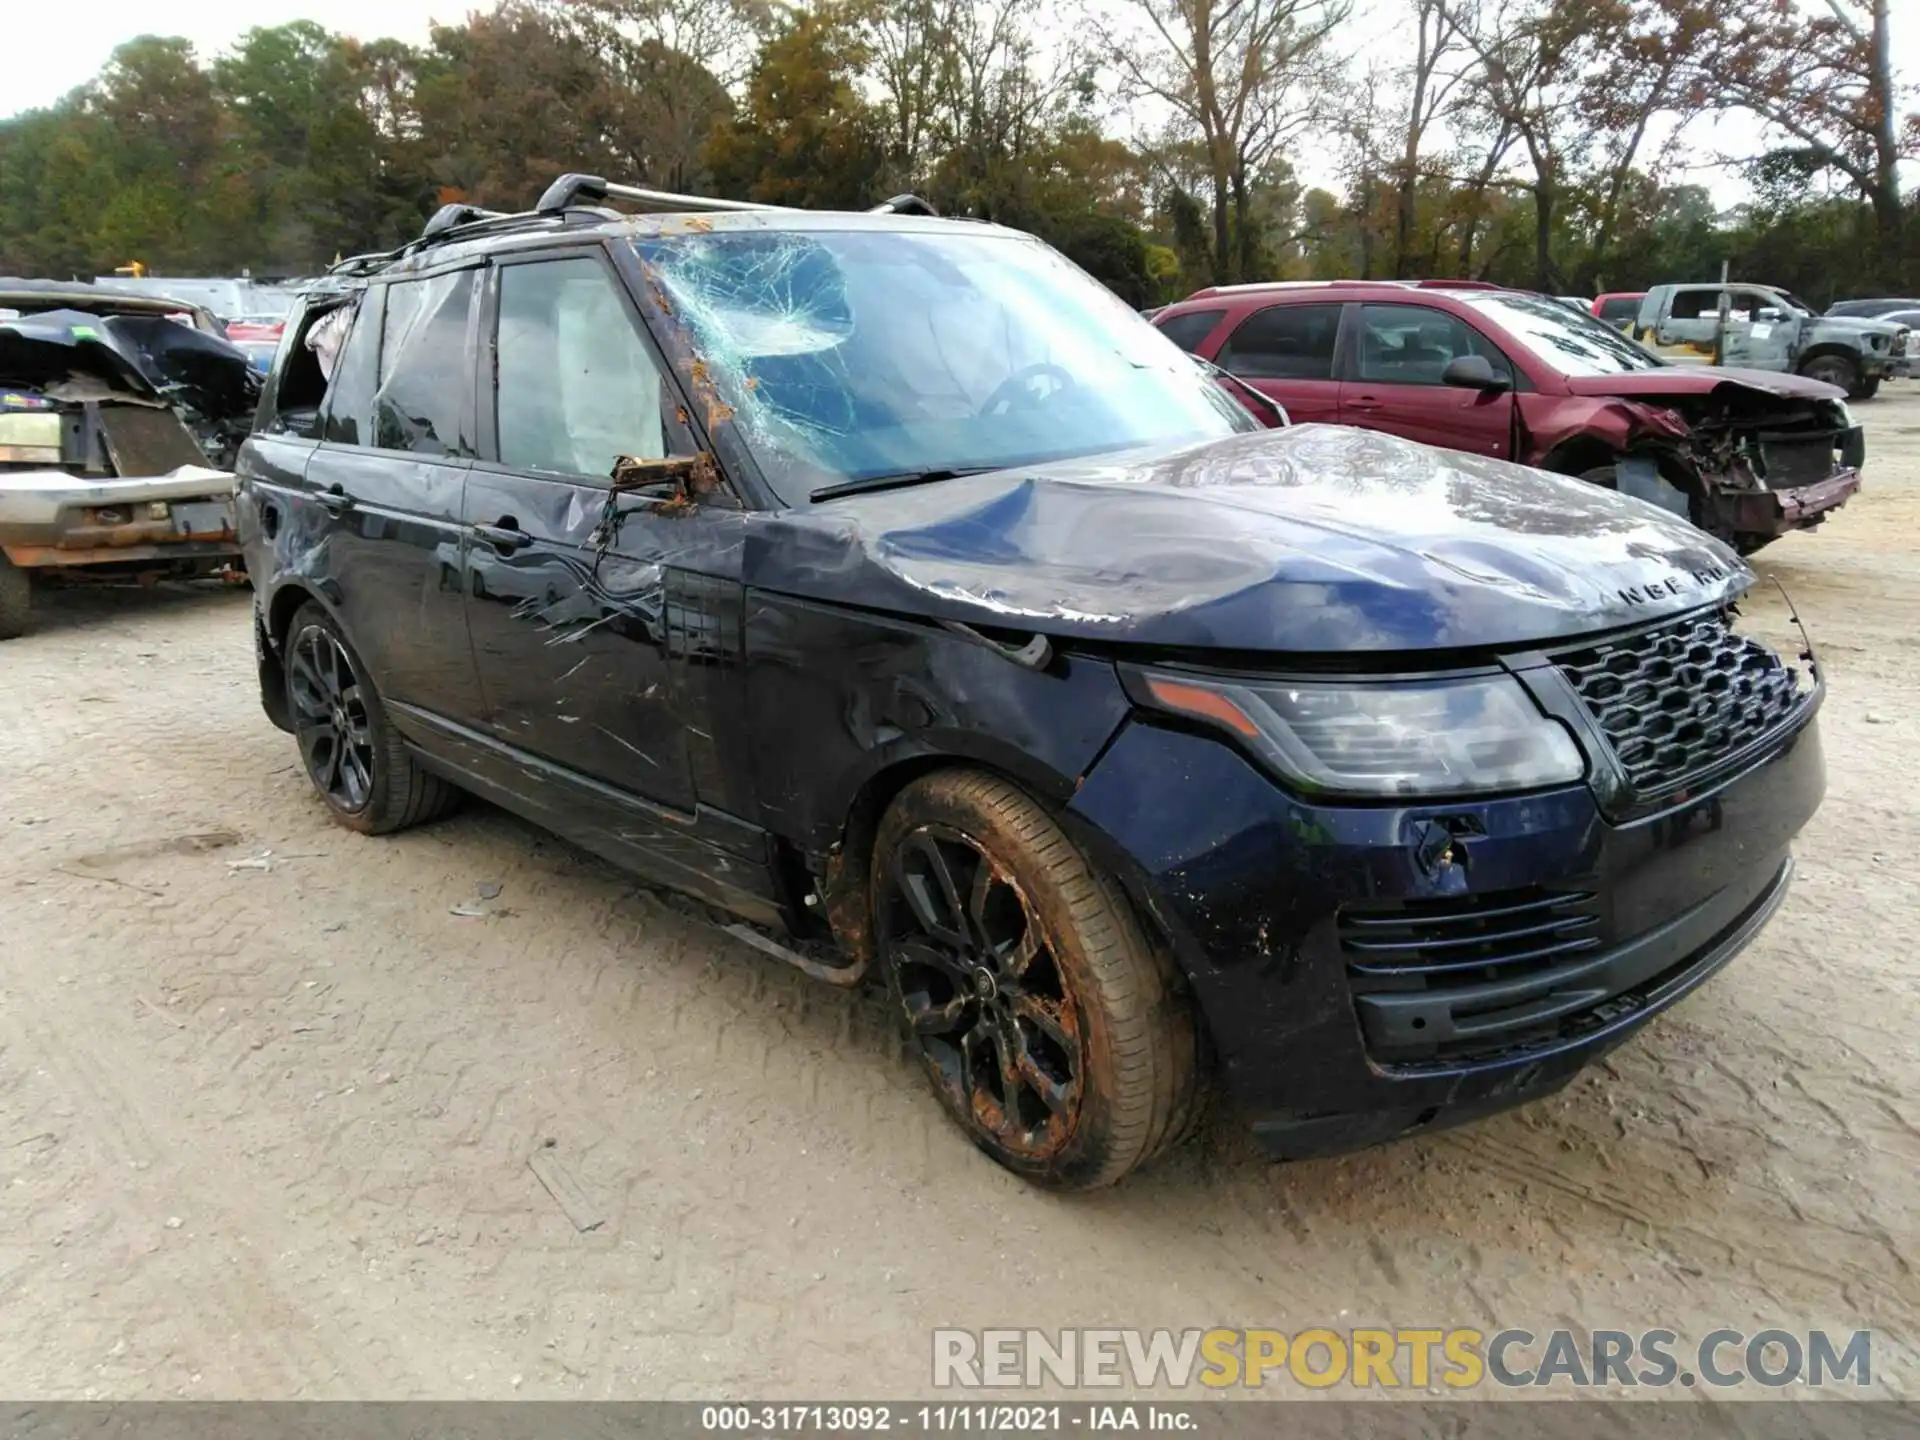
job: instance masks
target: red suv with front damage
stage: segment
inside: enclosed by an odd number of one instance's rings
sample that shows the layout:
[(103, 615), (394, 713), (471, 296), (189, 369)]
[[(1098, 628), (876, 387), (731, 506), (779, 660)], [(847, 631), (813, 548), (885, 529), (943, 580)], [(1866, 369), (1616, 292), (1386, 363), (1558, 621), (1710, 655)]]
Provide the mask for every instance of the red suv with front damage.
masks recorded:
[(1797, 376), (1728, 368), (1670, 365), (1613, 328), (1544, 296), (1465, 282), (1346, 281), (1214, 287), (1160, 310), (1152, 321), (1185, 349), (1217, 364), (1284, 406), (1295, 423), (1339, 423), (1393, 433), (1417, 441), (1574, 475), (1662, 504), (1749, 553), (1786, 532), (1814, 527), (1858, 490), (1865, 443), (1839, 389)]

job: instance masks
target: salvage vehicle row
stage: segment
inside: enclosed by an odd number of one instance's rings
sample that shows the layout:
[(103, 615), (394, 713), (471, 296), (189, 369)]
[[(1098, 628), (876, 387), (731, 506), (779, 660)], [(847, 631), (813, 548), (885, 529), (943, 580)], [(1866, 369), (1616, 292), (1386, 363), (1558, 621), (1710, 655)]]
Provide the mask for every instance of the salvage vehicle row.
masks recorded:
[(257, 406), (259, 377), (209, 313), (177, 301), (82, 284), (0, 279), (0, 641), (17, 636), (26, 626), (34, 575), (71, 580), (202, 576), (228, 568), (238, 557), (233, 521), (231, 466)]

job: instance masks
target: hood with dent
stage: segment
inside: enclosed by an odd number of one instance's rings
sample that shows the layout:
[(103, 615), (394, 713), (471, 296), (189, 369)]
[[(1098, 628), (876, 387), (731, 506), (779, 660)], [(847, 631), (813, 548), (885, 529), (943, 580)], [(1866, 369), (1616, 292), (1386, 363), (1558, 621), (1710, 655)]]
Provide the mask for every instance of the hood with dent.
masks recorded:
[(1828, 329), (1859, 334), (1880, 334), (1891, 336), (1909, 328), (1901, 323), (1866, 317), (1848, 316), (1809, 315), (1801, 317), (1806, 324), (1817, 329)]
[(1566, 383), (1571, 393), (1588, 396), (1615, 396), (1634, 399), (1755, 392), (1779, 399), (1844, 401), (1844, 389), (1798, 375), (1743, 368), (1700, 365), (1664, 365), (1659, 368), (1614, 375), (1568, 377)]
[(1180, 448), (1013, 469), (841, 499), (771, 517), (748, 552), (747, 581), (757, 588), (900, 613), (1117, 643), (1317, 655), (1509, 648), (1586, 634), (1700, 606), (1745, 590), (1753, 574), (1726, 546), (1662, 509), (1565, 477), (1347, 427), (1313, 425), (1245, 434)]
[(237, 418), (251, 412), (258, 399), (259, 381), (245, 354), (230, 343), (157, 314), (96, 315), (76, 310), (52, 310), (0, 322), (0, 380), (31, 387), (54, 385), (75, 376), (92, 378), (139, 399), (184, 404), (213, 420)]

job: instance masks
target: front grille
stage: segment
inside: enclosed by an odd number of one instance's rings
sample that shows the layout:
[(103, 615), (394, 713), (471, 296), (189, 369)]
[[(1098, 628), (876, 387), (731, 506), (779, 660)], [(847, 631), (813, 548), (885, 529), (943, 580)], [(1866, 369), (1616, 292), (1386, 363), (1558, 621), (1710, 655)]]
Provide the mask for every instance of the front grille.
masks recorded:
[(1668, 625), (1558, 655), (1557, 664), (1605, 735), (1638, 801), (1657, 799), (1681, 789), (1795, 717), (1806, 701), (1801, 672), (1764, 644), (1732, 632), (1723, 613), (1695, 615)]
[(1589, 891), (1530, 888), (1379, 906), (1353, 906), (1342, 909), (1337, 926), (1350, 980), (1355, 991), (1458, 988), (1535, 973), (1599, 945), (1597, 897)]

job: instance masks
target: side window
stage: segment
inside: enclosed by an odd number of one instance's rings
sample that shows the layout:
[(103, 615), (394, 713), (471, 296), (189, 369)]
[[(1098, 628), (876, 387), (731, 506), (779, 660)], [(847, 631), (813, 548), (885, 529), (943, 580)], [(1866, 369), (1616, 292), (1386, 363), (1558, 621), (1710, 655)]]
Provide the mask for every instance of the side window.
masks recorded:
[(1617, 324), (1633, 319), (1637, 315), (1640, 304), (1639, 300), (1622, 297), (1608, 299), (1602, 302), (1598, 318), (1608, 323)]
[(502, 266), (499, 273), (496, 416), (500, 462), (515, 469), (606, 478), (619, 458), (660, 459), (668, 456), (683, 432), (672, 421), (665, 380), (621, 300), (613, 276), (594, 258), (581, 257)]
[(353, 446), (371, 443), (370, 417), (376, 384), (380, 326), (385, 287), (373, 286), (363, 295), (347, 337), (334, 362), (322, 415), (321, 440)]
[(1182, 349), (1192, 354), (1205, 339), (1226, 313), (1224, 309), (1210, 309), (1183, 313), (1168, 317), (1158, 323), (1158, 329)]
[(1439, 385), (1448, 363), (1467, 354), (1484, 356), (1499, 371), (1511, 373), (1504, 356), (1457, 317), (1435, 309), (1409, 305), (1365, 305), (1361, 307), (1361, 337), (1358, 373), (1360, 380), (1386, 384)]
[(381, 351), (380, 380), (374, 403), (374, 446), (451, 457), (471, 457), (475, 452), (469, 415), (474, 368), (467, 347), (468, 318), (478, 271), (467, 270), (420, 280), (390, 284)]
[(1342, 307), (1337, 304), (1276, 305), (1257, 312), (1240, 324), (1217, 356), (1221, 366), (1238, 375), (1251, 378), (1331, 380)]
[(1717, 316), (1720, 292), (1716, 289), (1689, 289), (1676, 292), (1672, 298), (1668, 317), (1675, 320), (1695, 320)]

